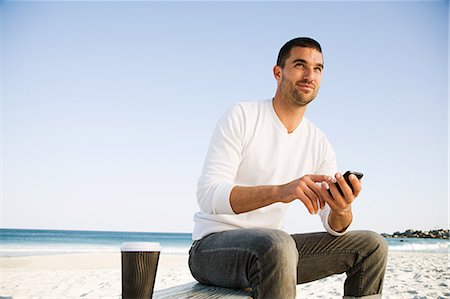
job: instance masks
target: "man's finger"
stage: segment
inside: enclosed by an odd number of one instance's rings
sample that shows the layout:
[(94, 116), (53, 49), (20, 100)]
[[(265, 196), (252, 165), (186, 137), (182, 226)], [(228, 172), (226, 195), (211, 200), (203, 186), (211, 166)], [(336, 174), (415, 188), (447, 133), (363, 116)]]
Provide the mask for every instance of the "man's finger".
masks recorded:
[(326, 180), (328, 187), (330, 193), (331, 191), (331, 197), (336, 201), (343, 200), (342, 197), (342, 196), (336, 185), (336, 180), (332, 177), (327, 177), (327, 182)]
[(309, 178), (314, 182), (321, 182), (326, 180), (327, 176), (325, 175), (308, 175)]
[(322, 197), (326, 203), (330, 206), (331, 209), (333, 209), (337, 208), (336, 204), (334, 200), (329, 194), (329, 187), (327, 183), (326, 182), (322, 182), (321, 187), (321, 191)]
[(304, 205), (305, 205), (308, 210), (310, 214), (315, 214), (315, 211), (313, 206), (309, 198), (301, 198), (300, 201), (302, 201)]
[(350, 180), (353, 189), (353, 193), (355, 196), (356, 197), (358, 196), (362, 188), (362, 186), (360, 180), (353, 174), (352, 173), (349, 177), (349, 182)]
[(341, 189), (344, 199), (348, 200), (353, 198), (353, 192), (350, 185), (348, 184), (347, 183), (344, 177), (339, 173), (336, 174), (336, 179), (340, 189)]
[[(314, 213), (317, 213), (318, 211), (318, 197), (315, 192), (310, 190), (306, 190), (305, 193), (305, 194), (309, 199), (312, 204), (314, 209)], [(317, 185), (316, 187), (318, 187)]]
[(325, 205), (325, 201), (324, 201), (320, 186), (316, 186), (318, 187), (318, 192), (316, 193), (318, 198), (319, 209), (323, 209)]

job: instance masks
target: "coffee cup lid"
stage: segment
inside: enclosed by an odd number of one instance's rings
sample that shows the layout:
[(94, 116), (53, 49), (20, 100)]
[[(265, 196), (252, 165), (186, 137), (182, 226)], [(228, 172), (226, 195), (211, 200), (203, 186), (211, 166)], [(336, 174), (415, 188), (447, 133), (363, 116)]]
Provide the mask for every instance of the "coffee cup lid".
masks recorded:
[(121, 251), (124, 252), (129, 252), (148, 251), (161, 251), (161, 248), (160, 243), (156, 242), (127, 242), (122, 244)]

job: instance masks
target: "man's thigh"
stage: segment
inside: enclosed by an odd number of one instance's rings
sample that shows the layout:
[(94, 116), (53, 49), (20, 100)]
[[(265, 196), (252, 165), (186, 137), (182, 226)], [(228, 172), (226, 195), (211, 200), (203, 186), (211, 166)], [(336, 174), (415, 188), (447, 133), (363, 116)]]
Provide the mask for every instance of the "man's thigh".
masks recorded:
[(267, 229), (240, 229), (211, 234), (195, 242), (190, 251), (189, 266), (194, 277), (200, 282), (219, 286), (237, 288), (244, 288), (251, 287), (252, 282), (259, 276), (258, 259), (268, 251), (273, 244), (283, 244), (289, 241), (294, 244), (291, 236), (284, 232), (279, 230)]
[(369, 254), (377, 244), (380, 238), (378, 234), (368, 231), (352, 231), (340, 237), (333, 236), (325, 232), (321, 233), (300, 234), (292, 235), (296, 244), (299, 254), (299, 260), (297, 270), (297, 283), (303, 283), (313, 281), (335, 274), (343, 273), (348, 271), (363, 258)]

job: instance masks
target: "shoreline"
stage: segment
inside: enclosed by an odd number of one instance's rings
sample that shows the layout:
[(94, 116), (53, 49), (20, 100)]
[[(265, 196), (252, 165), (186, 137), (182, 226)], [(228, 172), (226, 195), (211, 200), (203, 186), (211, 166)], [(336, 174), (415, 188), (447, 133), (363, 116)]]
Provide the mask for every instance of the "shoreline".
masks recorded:
[[(0, 292), (0, 296), (16, 298), (109, 298), (120, 298), (121, 290), (121, 257), (120, 252), (73, 253), (39, 256), (0, 257), (0, 261), (2, 281)], [(412, 298), (420, 296), (430, 298), (450, 298), (449, 283), (450, 279), (449, 266), (449, 253), (394, 251), (389, 251), (389, 257), (384, 286), (383, 298)], [(161, 253), (159, 262), (155, 285), (155, 291), (195, 281), (189, 271), (187, 262), (188, 254), (169, 254)], [(341, 274), (298, 286), (298, 298), (341, 298), (345, 276)]]
[[(18, 257), (49, 256), (71, 254), (88, 254), (92, 253), (113, 254), (120, 254), (120, 245), (100, 246), (89, 244), (74, 244), (70, 243), (64, 244), (48, 244), (0, 244), (0, 258)], [(416, 238), (402, 238), (384, 238), (388, 241), (389, 251), (401, 251), (428, 252), (445, 253), (450, 252), (450, 244), (449, 240), (442, 239)], [(162, 247), (161, 255), (187, 255), (190, 249), (190, 244), (183, 244), (178, 247)]]

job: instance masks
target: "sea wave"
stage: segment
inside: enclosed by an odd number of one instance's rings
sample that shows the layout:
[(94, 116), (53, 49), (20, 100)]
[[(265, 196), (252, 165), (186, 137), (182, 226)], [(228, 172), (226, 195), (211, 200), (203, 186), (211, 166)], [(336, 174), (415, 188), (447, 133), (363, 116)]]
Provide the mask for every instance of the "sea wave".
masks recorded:
[[(106, 252), (120, 252), (120, 248), (124, 242), (160, 242), (162, 249), (162, 254), (187, 254), (192, 243), (192, 235), (184, 233), (150, 233), (128, 232), (108, 232), (86, 231), (64, 231), (42, 230), (30, 230), (0, 229), (0, 256), (8, 257), (17, 256), (50, 255), (56, 254), (79, 253)], [(390, 251), (412, 251), (448, 253), (450, 248), (450, 241), (442, 239), (398, 238), (386, 238)]]
[[(66, 244), (58, 245), (47, 246), (43, 245), (28, 245), (26, 246), (14, 244), (4, 245), (1, 247), (0, 254), (1, 257), (32, 256), (41, 255), (67, 254), (74, 253), (99, 253), (103, 252), (108, 253), (114, 253), (112, 252), (120, 253), (120, 246), (107, 246), (91, 245), (87, 244), (84, 246), (71, 244), (72, 246)], [(189, 247), (185, 247), (163, 246), (161, 250), (161, 254), (187, 254), (189, 250)]]
[(429, 252), (434, 252), (449, 253), (450, 247), (450, 241), (446, 240), (421, 239), (411, 239), (389, 240), (388, 238), (389, 251), (406, 251)]
[[(41, 244), (31, 245), (3, 244), (0, 251), (0, 256), (5, 257), (25, 256), (48, 255), (78, 253), (83, 253), (120, 252), (120, 246), (96, 245), (91, 245), (87, 244), (83, 245), (77, 244), (65, 244), (48, 246)], [(390, 251), (403, 251), (426, 252), (450, 253), (450, 242), (421, 243), (404, 241), (406, 242), (388, 242)], [(188, 254), (189, 246), (162, 246), (161, 254), (179, 254), (181, 255)]]

